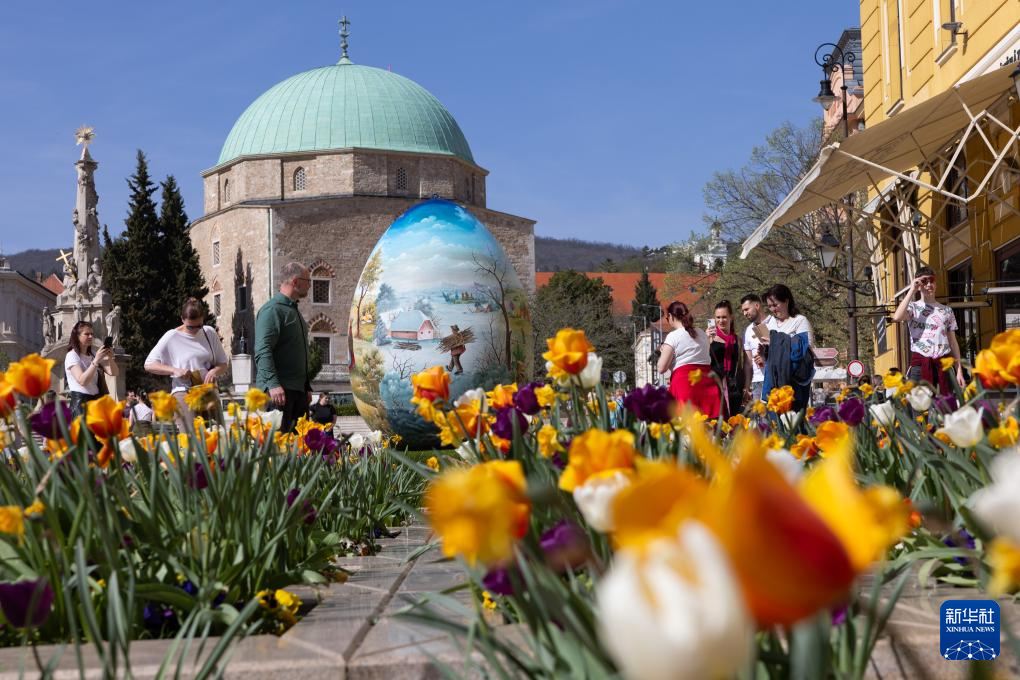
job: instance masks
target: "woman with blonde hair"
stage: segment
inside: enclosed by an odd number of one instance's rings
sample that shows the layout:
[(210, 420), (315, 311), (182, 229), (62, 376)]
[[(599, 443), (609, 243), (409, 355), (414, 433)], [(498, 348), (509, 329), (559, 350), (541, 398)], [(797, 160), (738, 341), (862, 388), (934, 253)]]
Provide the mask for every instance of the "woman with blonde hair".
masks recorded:
[(657, 367), (660, 374), (670, 373), (669, 391), (680, 404), (689, 403), (700, 412), (711, 418), (718, 418), (720, 410), (720, 390), (712, 373), (708, 334), (694, 327), (694, 319), (687, 306), (683, 302), (675, 301), (667, 307), (666, 322), (673, 328), (666, 336), (660, 349)]

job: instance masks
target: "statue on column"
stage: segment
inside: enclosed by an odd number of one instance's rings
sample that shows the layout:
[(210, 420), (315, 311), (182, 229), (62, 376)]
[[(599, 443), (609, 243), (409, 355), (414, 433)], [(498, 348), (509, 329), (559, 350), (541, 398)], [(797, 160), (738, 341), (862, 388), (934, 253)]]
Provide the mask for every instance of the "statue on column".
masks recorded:
[(46, 344), (50, 344), (56, 342), (56, 329), (50, 307), (46, 306), (43, 309), (44, 340)]
[(113, 345), (115, 348), (120, 347), (120, 321), (121, 309), (119, 305), (115, 305), (112, 309), (106, 316), (105, 321), (106, 334), (113, 338)]
[(100, 294), (102, 290), (102, 275), (100, 262), (98, 257), (94, 257), (87, 278), (87, 284), (86, 297), (90, 300), (95, 300)]

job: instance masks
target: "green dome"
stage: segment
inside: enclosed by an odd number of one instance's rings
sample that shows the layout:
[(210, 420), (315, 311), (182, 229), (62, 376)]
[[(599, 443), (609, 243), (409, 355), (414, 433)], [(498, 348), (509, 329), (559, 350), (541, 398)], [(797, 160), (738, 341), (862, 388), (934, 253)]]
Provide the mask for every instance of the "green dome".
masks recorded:
[(340, 63), (303, 72), (278, 83), (256, 99), (236, 121), (222, 148), (218, 165), (242, 156), (360, 147), (385, 150), (452, 155), (474, 164), (468, 143), (454, 118), (433, 95), (411, 80), (386, 70), (353, 64), (344, 59)]

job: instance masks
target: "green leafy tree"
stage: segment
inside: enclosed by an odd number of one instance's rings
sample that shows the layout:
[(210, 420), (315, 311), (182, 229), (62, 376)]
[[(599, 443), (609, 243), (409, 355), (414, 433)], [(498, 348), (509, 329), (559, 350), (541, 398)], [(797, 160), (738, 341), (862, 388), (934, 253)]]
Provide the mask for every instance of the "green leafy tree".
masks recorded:
[(314, 381), (322, 369), (324, 361), (322, 350), (319, 344), (315, 342), (310, 342), (308, 349), (308, 378), (309, 382)]
[(377, 282), (382, 272), (382, 263), (381, 259), (382, 251), (377, 249), (371, 257), (366, 265), (358, 284), (356, 308), (355, 335), (356, 338), (361, 338), (361, 328), (362, 306), (368, 293)]
[(178, 307), (189, 296), (203, 300), (208, 293), (199, 263), (198, 255), (193, 246), (188, 233), (190, 223), (184, 207), (184, 202), (174, 176), (170, 175), (161, 183), (162, 191), (159, 220), (160, 230), (169, 259), (169, 272), (173, 277), (167, 280), (173, 282), (172, 290), (167, 293), (170, 304), (176, 299)]
[[(826, 229), (843, 242), (849, 228), (854, 228), (855, 243), (865, 244), (864, 226), (834, 211), (819, 210), (789, 224), (774, 227), (768, 237), (743, 260), (736, 255), (727, 259), (710, 293), (712, 299), (729, 299), (735, 303), (747, 292), (761, 293), (775, 283), (783, 283), (791, 288), (798, 305), (814, 326), (817, 344), (845, 349), (848, 343), (848, 324), (845, 289), (834, 284), (818, 262), (817, 241)], [(821, 141), (820, 123), (800, 128), (786, 122), (767, 136), (764, 144), (754, 148), (746, 164), (739, 169), (716, 172), (704, 188), (705, 203), (713, 215), (709, 222), (717, 222), (723, 239), (739, 243), (761, 224), (817, 160)], [(871, 323), (858, 323), (860, 359), (867, 361), (873, 354)], [(867, 263), (864, 248), (855, 251), (855, 268), (859, 273)], [(857, 304), (865, 307), (873, 304), (873, 298), (858, 293)], [(844, 254), (838, 258), (836, 271), (846, 271)]]
[(632, 315), (643, 317), (646, 321), (648, 325), (659, 320), (661, 304), (658, 298), (656, 288), (651, 282), (647, 269), (642, 275), (635, 287), (635, 296), (632, 302)]
[(611, 373), (621, 369), (632, 376), (634, 368), (634, 358), (629, 330), (612, 315), (612, 290), (600, 278), (590, 279), (583, 274), (572, 270), (556, 272), (546, 285), (539, 289), (531, 306), (533, 327), (535, 332), (535, 367), (545, 367), (545, 361), (540, 355), (547, 350), (546, 338), (553, 337), (558, 330), (565, 327), (582, 329), (603, 360), (603, 371)]

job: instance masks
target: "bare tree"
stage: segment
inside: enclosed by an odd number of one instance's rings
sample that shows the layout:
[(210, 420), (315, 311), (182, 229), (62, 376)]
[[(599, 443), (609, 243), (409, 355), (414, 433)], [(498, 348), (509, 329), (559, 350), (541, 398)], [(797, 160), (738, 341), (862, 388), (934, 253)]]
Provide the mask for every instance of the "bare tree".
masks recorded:
[(489, 275), (494, 283), (489, 285), (475, 283), (475, 288), (486, 296), (499, 308), (504, 321), (505, 365), (508, 371), (512, 371), (511, 358), (512, 328), (511, 329), (507, 298), (506, 281), (508, 274), (508, 261), (490, 250), (486, 257), (482, 259), (475, 255), (472, 256), (477, 272)]

